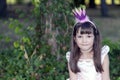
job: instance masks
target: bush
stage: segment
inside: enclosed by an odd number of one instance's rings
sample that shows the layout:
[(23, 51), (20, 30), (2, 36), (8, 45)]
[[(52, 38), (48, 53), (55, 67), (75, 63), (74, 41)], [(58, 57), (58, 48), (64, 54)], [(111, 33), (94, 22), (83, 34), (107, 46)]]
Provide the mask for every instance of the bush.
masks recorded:
[[(22, 47), (7, 50), (3, 51), (0, 52), (0, 79), (7, 80), (40, 80), (58, 80), (58, 79), (62, 80), (66, 80), (66, 78), (68, 78), (67, 62), (65, 58), (65, 54), (62, 54), (60, 59), (58, 60), (56, 56), (48, 53), (51, 51), (49, 46), (44, 46), (43, 48), (45, 49), (42, 49), (39, 51), (44, 50), (47, 52), (42, 54), (41, 55), (40, 53), (35, 51), (39, 48), (37, 47), (36, 46), (33, 50), (32, 48), (31, 51), (33, 53), (29, 53), (29, 52), (26, 48), (26, 46), (22, 46)], [(120, 73), (119, 75), (120, 69), (120, 63), (119, 65), (120, 59), (120, 42), (114, 43), (109, 40), (105, 40), (104, 39), (103, 44), (106, 44), (110, 46), (110, 51), (109, 55), (110, 59), (110, 70), (111, 80), (120, 80)]]
[[(16, 34), (21, 35), (20, 39), (14, 42), (14, 48), (6, 50), (1, 51), (0, 54), (0, 79), (3, 80), (64, 80), (69, 77), (68, 74), (67, 66), (67, 62), (65, 58), (65, 54), (70, 47), (69, 45), (70, 41), (71, 27), (72, 29), (71, 25), (73, 22), (71, 14), (71, 9), (69, 0), (65, 2), (64, 0), (56, 0), (59, 2), (53, 1), (52, 2), (54, 3), (49, 2), (49, 0), (38, 0), (39, 1), (34, 3), (35, 0), (32, 1), (35, 5), (34, 12), (35, 12), (36, 22), (36, 27), (34, 31), (34, 26), (24, 27), (18, 20), (10, 19), (11, 22), (9, 26), (11, 28), (15, 31)], [(104, 40), (103, 43), (109, 45), (111, 49), (109, 54), (110, 58), (110, 70), (111, 80), (120, 80), (119, 74), (120, 70), (120, 52), (120, 42), (114, 43), (109, 40)], [(52, 41), (53, 43), (50, 42)]]
[[(36, 49), (34, 49), (33, 53), (30, 55), (25, 48), (24, 46), (22, 49), (21, 49), (7, 50), (1, 52), (0, 59), (0, 72), (1, 74), (0, 79), (5, 80), (56, 80), (60, 79), (61, 80), (65, 80), (68, 75), (67, 71), (66, 62), (65, 56), (64, 56), (59, 60), (56, 59), (56, 56), (54, 56), (50, 54), (48, 55), (44, 54), (40, 54), (40, 55), (36, 53)], [(47, 49), (45, 50), (49, 52), (49, 49), (45, 48)]]
[(110, 49), (109, 57), (110, 61), (110, 72), (111, 80), (120, 80), (120, 73), (119, 75), (120, 71), (120, 62), (119, 64), (120, 60), (120, 42), (118, 41), (119, 42), (114, 42), (114, 43), (109, 40), (105, 40), (104, 39), (103, 44), (105, 44), (109, 45)]

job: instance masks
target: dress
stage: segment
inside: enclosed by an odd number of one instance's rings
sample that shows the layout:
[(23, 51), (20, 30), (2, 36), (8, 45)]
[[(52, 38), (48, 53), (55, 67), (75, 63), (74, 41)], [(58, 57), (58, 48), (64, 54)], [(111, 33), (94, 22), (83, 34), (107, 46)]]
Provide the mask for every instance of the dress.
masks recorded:
[[(94, 64), (93, 59), (79, 59), (78, 63), (77, 64), (78, 68), (80, 68), (81, 72), (78, 72), (77, 75), (77, 80), (102, 80), (101, 77), (101, 73), (96, 72)], [(101, 62), (102, 64), (105, 56), (106, 56), (110, 49), (109, 46), (106, 45), (102, 47), (101, 54)], [(69, 63), (70, 53), (70, 52), (67, 52), (66, 54), (66, 58)], [(69, 80), (68, 78), (67, 80)]]

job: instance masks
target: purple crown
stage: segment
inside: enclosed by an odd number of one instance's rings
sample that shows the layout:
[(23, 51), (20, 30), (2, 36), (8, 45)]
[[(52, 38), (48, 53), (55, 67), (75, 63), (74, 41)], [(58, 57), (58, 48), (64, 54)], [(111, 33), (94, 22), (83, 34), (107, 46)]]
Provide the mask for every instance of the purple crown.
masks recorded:
[(90, 22), (91, 23), (96, 27), (94, 23), (91, 21), (90, 20), (88, 16), (87, 17), (86, 12), (84, 8), (80, 9), (82, 8), (77, 8), (79, 9), (75, 8), (73, 11), (73, 13), (75, 17), (76, 23), (78, 22), (82, 23), (86, 22)]
[(80, 10), (75, 9), (73, 12), (73, 13), (75, 17), (76, 18), (80, 20), (80, 21), (85, 19), (86, 18), (86, 14), (85, 11), (80, 9)]

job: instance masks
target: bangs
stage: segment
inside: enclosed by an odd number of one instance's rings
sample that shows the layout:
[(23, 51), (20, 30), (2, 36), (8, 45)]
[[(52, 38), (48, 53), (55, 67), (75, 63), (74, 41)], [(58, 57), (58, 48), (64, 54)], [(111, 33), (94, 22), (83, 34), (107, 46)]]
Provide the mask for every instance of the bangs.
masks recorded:
[(77, 23), (74, 28), (73, 32), (73, 36), (76, 36), (77, 33), (82, 34), (95, 34), (95, 29), (94, 25), (89, 22), (85, 22), (85, 23), (80, 24), (82, 23)]
[(81, 27), (80, 30), (80, 34), (93, 34), (93, 28), (89, 27)]

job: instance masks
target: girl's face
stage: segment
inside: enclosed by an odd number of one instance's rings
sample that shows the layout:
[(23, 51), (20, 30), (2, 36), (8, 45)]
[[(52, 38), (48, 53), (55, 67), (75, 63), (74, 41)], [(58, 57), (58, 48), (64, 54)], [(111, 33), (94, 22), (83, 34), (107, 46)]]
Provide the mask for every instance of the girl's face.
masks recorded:
[(78, 32), (76, 34), (75, 38), (74, 38), (76, 43), (80, 49), (82, 53), (83, 52), (90, 51), (93, 49), (94, 38), (94, 36), (93, 32), (89, 33), (85, 33), (81, 34), (81, 28), (79, 28)]

